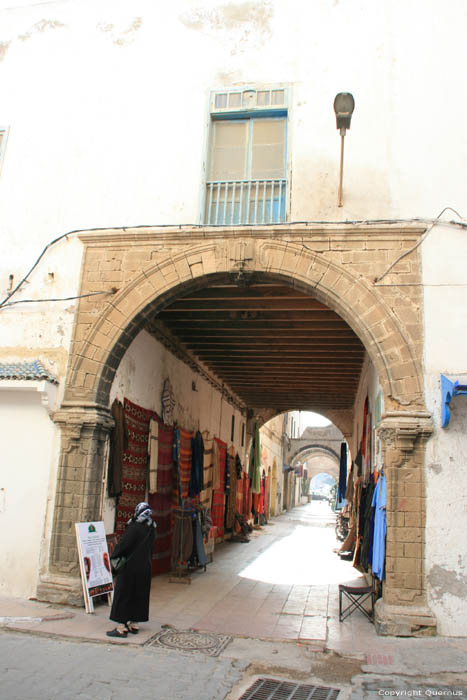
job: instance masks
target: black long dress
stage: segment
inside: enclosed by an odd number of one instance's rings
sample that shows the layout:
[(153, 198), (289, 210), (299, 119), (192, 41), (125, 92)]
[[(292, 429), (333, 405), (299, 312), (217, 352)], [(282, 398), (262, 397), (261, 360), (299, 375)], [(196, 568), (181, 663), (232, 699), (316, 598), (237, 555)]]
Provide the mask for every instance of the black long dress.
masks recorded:
[(149, 601), (151, 582), (151, 562), (155, 536), (155, 524), (140, 523), (131, 521), (127, 526), (121, 540), (112, 553), (112, 557), (124, 556), (130, 557), (123, 569), (116, 577), (114, 595), (110, 615), (111, 620), (123, 624), (129, 621), (136, 622), (143, 622), (149, 620)]

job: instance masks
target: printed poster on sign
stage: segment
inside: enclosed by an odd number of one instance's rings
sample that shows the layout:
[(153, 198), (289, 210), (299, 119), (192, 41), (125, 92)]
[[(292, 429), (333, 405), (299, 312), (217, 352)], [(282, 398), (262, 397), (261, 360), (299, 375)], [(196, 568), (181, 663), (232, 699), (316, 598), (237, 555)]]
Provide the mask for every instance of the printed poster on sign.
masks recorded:
[(83, 582), (83, 589), (85, 586), (89, 598), (109, 593), (113, 590), (113, 583), (106, 537), (104, 526), (104, 522), (94, 522), (90, 523), (75, 523), (80, 561), (80, 565)]

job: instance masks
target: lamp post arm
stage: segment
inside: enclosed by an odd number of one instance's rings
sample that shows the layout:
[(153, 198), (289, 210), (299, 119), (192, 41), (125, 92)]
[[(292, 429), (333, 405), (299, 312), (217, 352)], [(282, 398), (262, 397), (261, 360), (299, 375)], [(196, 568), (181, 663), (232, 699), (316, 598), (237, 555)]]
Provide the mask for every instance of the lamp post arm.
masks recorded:
[(343, 175), (344, 153), (344, 145), (345, 129), (340, 130), (341, 137), (341, 141), (340, 164), (339, 180), (338, 197), (338, 207), (342, 207), (343, 191)]

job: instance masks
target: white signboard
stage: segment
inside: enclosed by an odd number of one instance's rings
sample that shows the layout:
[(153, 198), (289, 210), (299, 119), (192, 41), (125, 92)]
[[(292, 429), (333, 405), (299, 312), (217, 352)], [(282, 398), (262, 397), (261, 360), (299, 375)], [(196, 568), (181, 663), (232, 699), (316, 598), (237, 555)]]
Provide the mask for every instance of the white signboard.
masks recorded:
[(76, 523), (75, 525), (83, 590), (87, 613), (94, 611), (92, 597), (107, 594), (111, 596), (113, 589), (113, 581), (105, 531), (103, 522), (91, 522), (87, 523)]

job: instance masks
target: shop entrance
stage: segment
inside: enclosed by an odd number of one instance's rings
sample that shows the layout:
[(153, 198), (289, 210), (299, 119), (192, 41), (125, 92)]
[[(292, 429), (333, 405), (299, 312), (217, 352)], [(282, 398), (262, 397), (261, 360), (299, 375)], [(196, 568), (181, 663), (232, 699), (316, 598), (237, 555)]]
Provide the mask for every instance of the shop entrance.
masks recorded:
[[(408, 533), (398, 516), (402, 506), (422, 516), (410, 533), (418, 547), (409, 551), (397, 546), (388, 555), (384, 599), (387, 628), (400, 613), (389, 609), (397, 603), (407, 607), (402, 614), (409, 620), (411, 606), (416, 606), (419, 621), (424, 603), (423, 558), (423, 500), (400, 483), (401, 467), (414, 483), (421, 484), (424, 443), (432, 427), (424, 406), (420, 375), (420, 346), (411, 340), (421, 333), (420, 301), (415, 295), (388, 299), (373, 286), (375, 269), (397, 256), (385, 230), (373, 226), (350, 232), (343, 226), (313, 232), (304, 225), (277, 232), (254, 228), (226, 231), (221, 229), (159, 230), (83, 233), (81, 239), (86, 247), (82, 293), (106, 289), (109, 297), (83, 298), (77, 315), (65, 399), (55, 419), (63, 431), (48, 570), (41, 579), (42, 592), (50, 598), (74, 590), (75, 567), (70, 523), (96, 517), (102, 501), (102, 478), (107, 436), (112, 426), (109, 409), (116, 374), (130, 347), (144, 335), (155, 339), (199, 375), (244, 417), (245, 444), (268, 419), (293, 408), (318, 411), (329, 418), (346, 435), (355, 436), (354, 407), (362, 366), (367, 356), (379, 379), (385, 412), (378, 425), (382, 457), (392, 490), (388, 510), (388, 526), (393, 541), (404, 543)], [(421, 231), (398, 229), (398, 239), (416, 240)], [(167, 403), (178, 398), (168, 390)], [(103, 268), (97, 284), (95, 270)], [(360, 246), (359, 257), (350, 253)], [(76, 497), (71, 504), (70, 488)], [(207, 310), (209, 317), (198, 321)], [(190, 389), (196, 394), (196, 380)]]

